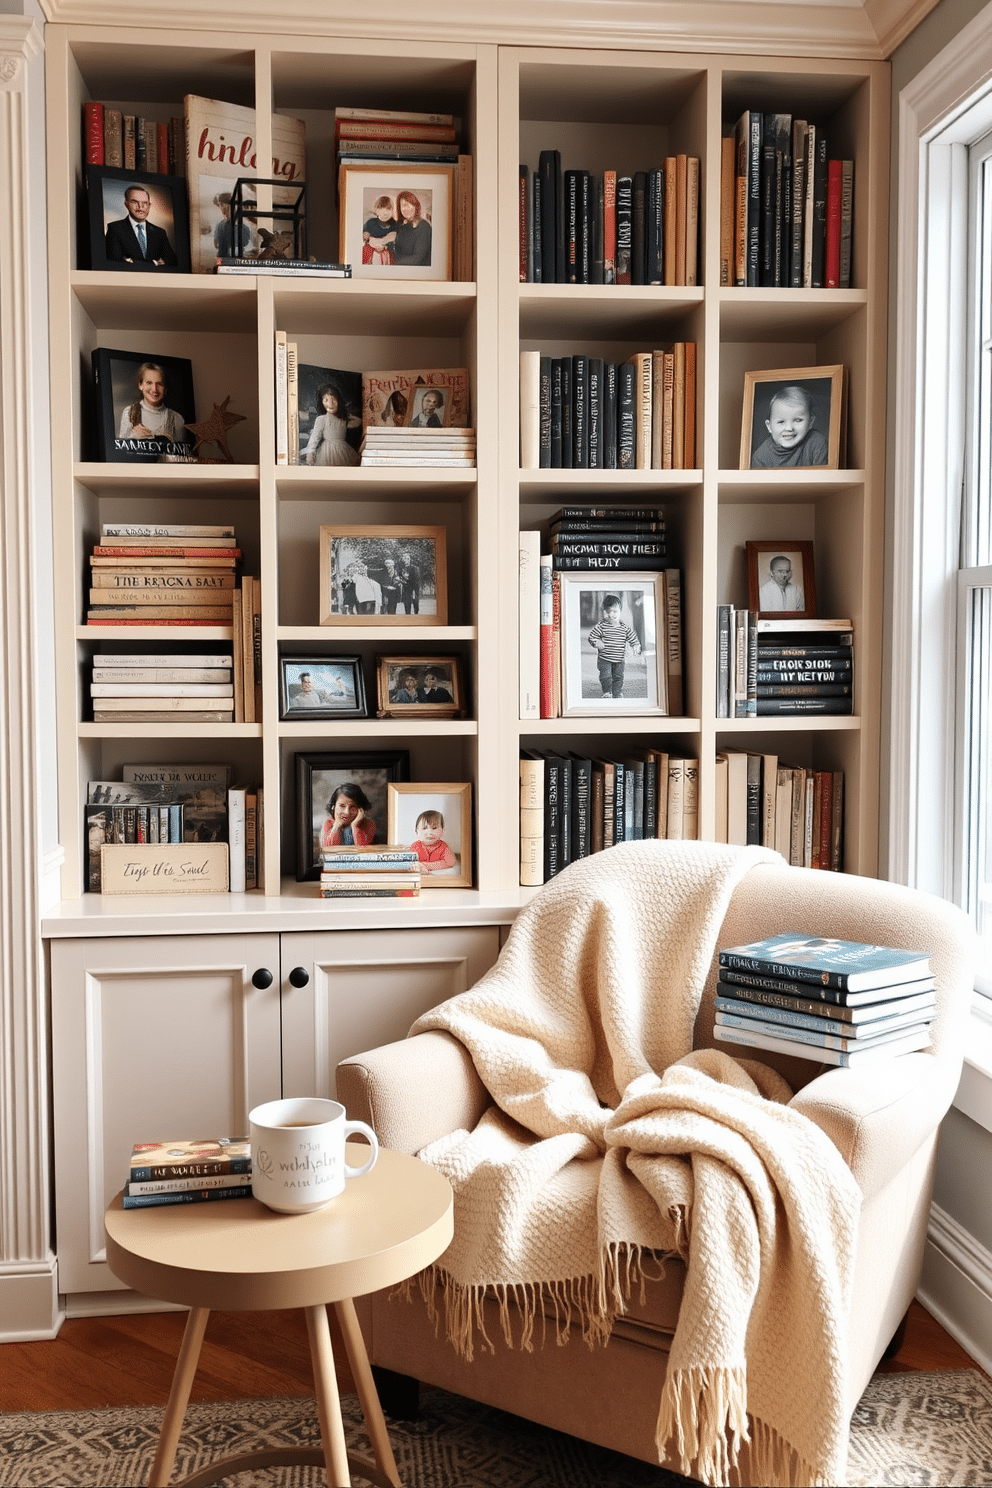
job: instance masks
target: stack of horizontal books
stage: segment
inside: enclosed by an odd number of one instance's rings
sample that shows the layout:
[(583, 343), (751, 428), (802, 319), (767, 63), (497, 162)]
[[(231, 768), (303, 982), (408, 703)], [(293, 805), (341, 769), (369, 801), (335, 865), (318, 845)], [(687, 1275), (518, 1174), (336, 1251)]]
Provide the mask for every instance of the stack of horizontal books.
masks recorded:
[(549, 525), (549, 544), (552, 571), (582, 570), (633, 571), (665, 570), (667, 555), (664, 514), (661, 508), (626, 508), (613, 512), (601, 509), (603, 514), (577, 517), (570, 514), (575, 508), (565, 508), (560, 511)]
[(123, 1208), (128, 1209), (251, 1197), (251, 1158), (249, 1138), (188, 1139), (136, 1144), (132, 1150), (128, 1178), (123, 1190)]
[(91, 686), (94, 722), (231, 722), (234, 717), (233, 657), (230, 653), (144, 654), (115, 653), (94, 656)]
[(850, 619), (760, 618), (756, 611), (736, 609), (733, 605), (720, 604), (717, 616), (717, 717), (750, 717), (810, 714), (837, 716), (853, 714), (853, 623)]
[(407, 426), (372, 426), (366, 428), (360, 448), (361, 466), (423, 466), (457, 468), (473, 468), (476, 463), (476, 436), (473, 428), (418, 428)]
[(928, 953), (786, 932), (749, 944), (720, 951), (714, 1036), (722, 1042), (776, 1052), (837, 1066), (854, 1067), (925, 1048), (930, 1044), (929, 1026), (936, 1016), (935, 984)]
[(105, 523), (91, 557), (91, 586), (86, 617), (88, 625), (232, 625), (236, 565), (241, 556), (232, 527), (188, 524)]
[(400, 845), (386, 844), (380, 847), (336, 847), (324, 849), (320, 885), (320, 898), (395, 898), (418, 897), (420, 893), (420, 862), (414, 849)]

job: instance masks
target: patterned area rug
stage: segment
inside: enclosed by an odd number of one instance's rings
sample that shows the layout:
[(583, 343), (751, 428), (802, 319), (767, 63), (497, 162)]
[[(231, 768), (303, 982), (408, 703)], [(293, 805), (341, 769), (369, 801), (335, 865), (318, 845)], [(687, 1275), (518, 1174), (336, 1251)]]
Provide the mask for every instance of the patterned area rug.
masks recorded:
[[(407, 1488), (680, 1488), (686, 1479), (437, 1390), (423, 1389), (421, 1416), (416, 1423), (388, 1423), (400, 1475)], [(988, 1488), (992, 1483), (992, 1382), (971, 1370), (926, 1374), (907, 1373), (875, 1377), (854, 1415), (848, 1477), (850, 1488), (880, 1488), (884, 1485), (951, 1485), (955, 1488)], [(147, 1481), (163, 1411), (149, 1408), (11, 1414), (0, 1421), (0, 1488), (128, 1488)], [(186, 1476), (217, 1457), (269, 1447), (319, 1445), (319, 1434), (313, 1402), (304, 1398), (191, 1405), (187, 1414), (173, 1478)], [(324, 1488), (324, 1470), (311, 1467), (270, 1468), (225, 1479), (226, 1488)], [(343, 1401), (349, 1449), (367, 1451), (357, 1400), (349, 1395)]]

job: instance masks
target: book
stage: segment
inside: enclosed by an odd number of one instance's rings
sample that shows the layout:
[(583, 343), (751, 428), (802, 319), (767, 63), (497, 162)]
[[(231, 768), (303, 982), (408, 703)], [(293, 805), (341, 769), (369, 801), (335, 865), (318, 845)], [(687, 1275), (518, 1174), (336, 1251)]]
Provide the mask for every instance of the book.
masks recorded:
[(714, 1037), (723, 1042), (757, 1048), (831, 1065), (855, 1068), (881, 1059), (890, 1058), (902, 1053), (912, 1052), (928, 1047), (930, 1042), (929, 1031), (925, 1027), (911, 1031), (898, 1038), (876, 1042), (868, 1047), (843, 1050), (819, 1047), (814, 1048), (797, 1040), (718, 1025), (714, 1029)]
[(832, 159), (827, 162), (827, 184), (824, 283), (827, 288), (840, 288), (841, 203), (843, 184), (843, 161)]
[(370, 121), (383, 124), (401, 123), (424, 124), (450, 127), (456, 125), (455, 117), (449, 113), (425, 112), (344, 106), (336, 106), (334, 110), (335, 121)]
[(913, 1014), (906, 1020), (894, 1019), (894, 1027), (875, 1027), (870, 1032), (864, 1027), (849, 1032), (812, 1027), (798, 1021), (783, 1022), (724, 1009), (718, 1006), (715, 1017), (716, 1026), (739, 1029), (776, 1038), (785, 1038), (819, 1048), (845, 1050), (875, 1048), (895, 1040), (901, 1041), (909, 1034), (925, 1029), (932, 1019), (923, 1020)]
[(776, 1012), (854, 1026), (867, 1025), (896, 1017), (921, 1015), (921, 1021), (936, 1007), (935, 984), (932, 980), (909, 984), (922, 989), (905, 996), (896, 996), (880, 1002), (849, 1004), (838, 1004), (798, 992), (786, 992), (742, 985), (722, 980), (717, 983), (717, 998), (760, 1009), (765, 1016), (773, 1016)]
[(616, 182), (616, 257), (615, 282), (619, 285), (632, 284), (633, 207), (633, 178), (628, 175), (617, 175)]
[[(305, 123), (280, 112), (271, 116), (272, 161), (258, 165), (255, 150), (256, 122), (254, 109), (188, 93), (184, 99), (187, 186), (189, 202), (192, 272), (213, 273), (218, 257), (230, 257), (231, 224), (221, 207), (226, 196), (228, 209), (237, 178), (254, 175), (284, 180), (287, 186), (273, 188), (274, 204), (291, 204), (298, 194), (290, 183), (305, 179)], [(249, 228), (249, 248), (255, 245), (255, 228)]]
[(220, 1173), (216, 1175), (141, 1181), (132, 1179), (128, 1180), (127, 1190), (131, 1195), (180, 1193), (194, 1191), (202, 1192), (209, 1189), (220, 1188), (244, 1188), (250, 1168), (244, 1172)]
[(557, 716), (553, 711), (554, 676), (553, 607), (553, 579), (552, 558), (550, 554), (541, 556), (539, 562), (539, 658), (540, 718), (549, 718)]
[(397, 845), (385, 844), (381, 846), (353, 847), (347, 846), (323, 848), (322, 853), (322, 862), (326, 866), (359, 864), (366, 870), (370, 865), (381, 864), (418, 864), (420, 860), (416, 852), (412, 849)]
[(854, 164), (852, 160), (842, 160), (842, 169), (839, 272), (839, 288), (846, 289), (851, 288), (851, 265), (853, 218), (853, 176)]
[(246, 275), (296, 277), (352, 278), (351, 265), (330, 261), (311, 259), (302, 260), (273, 258), (265, 259), (254, 257), (221, 257), (216, 260), (215, 271), (218, 275)]
[[(158, 463), (168, 456), (188, 457), (192, 443), (186, 427), (195, 420), (192, 362), (187, 358), (101, 347), (94, 348), (90, 356), (96, 404), (96, 437), (98, 458), (106, 462)], [(126, 542), (115, 539), (115, 546), (127, 546)], [(157, 546), (155, 540), (149, 539), (144, 546)]]
[(252, 1198), (252, 1189), (250, 1181), (242, 1185), (235, 1187), (212, 1187), (162, 1193), (133, 1192), (129, 1183), (125, 1185), (122, 1198), (123, 1209), (132, 1209), (211, 1201), (247, 1198)]
[(735, 172), (735, 142), (733, 136), (726, 136), (721, 139), (720, 236), (720, 286), (729, 286), (735, 282), (734, 269)]
[(221, 1137), (223, 1138), (179, 1139), (157, 1142), (138, 1143), (133, 1146), (129, 1166), (129, 1181), (140, 1181), (204, 1177), (233, 1173), (251, 1173), (250, 1141), (248, 1137)]
[(118, 522), (103, 522), (101, 526), (101, 538), (111, 537), (148, 539), (157, 538), (235, 538), (234, 526), (224, 525), (181, 524)]
[(850, 992), (878, 989), (927, 976), (930, 970), (928, 953), (870, 944), (784, 932), (746, 945), (728, 948), (719, 952), (719, 965), (734, 970), (780, 976)]
[(229, 887), (231, 892), (238, 893), (246, 892), (246, 881), (245, 824), (246, 794), (246, 787), (231, 787), (228, 792)]

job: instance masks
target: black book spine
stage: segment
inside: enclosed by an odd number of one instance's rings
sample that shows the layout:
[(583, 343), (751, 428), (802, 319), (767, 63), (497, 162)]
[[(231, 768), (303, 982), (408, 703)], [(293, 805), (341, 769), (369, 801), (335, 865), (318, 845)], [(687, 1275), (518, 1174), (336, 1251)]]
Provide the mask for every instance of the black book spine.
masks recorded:
[(532, 281), (536, 283), (543, 282), (543, 220), (542, 179), (539, 171), (535, 171), (532, 180), (532, 195), (533, 201), (531, 227)]
[(551, 363), (550, 422), (550, 468), (562, 468), (562, 389), (561, 384), (562, 358), (552, 358)]
[(572, 371), (572, 359), (564, 356), (561, 360), (561, 403), (562, 407), (561, 426), (561, 466), (565, 469), (572, 469), (574, 461)]
[(746, 796), (746, 829), (747, 845), (761, 845), (762, 794), (762, 776), (763, 760), (759, 754), (749, 754), (747, 761)]
[(561, 159), (560, 152), (554, 151), (554, 189), (556, 232), (555, 237), (555, 280), (559, 283), (567, 282), (565, 223), (563, 204)]
[(602, 358), (588, 357), (589, 408), (589, 452), (588, 469), (604, 469), (603, 452), (603, 391), (604, 363)]
[(644, 808), (643, 835), (645, 839), (653, 839), (657, 836), (658, 816), (658, 761), (652, 754), (644, 762)]
[(811, 287), (823, 287), (825, 282), (825, 240), (828, 173), (826, 136), (819, 132), (816, 141), (816, 152), (814, 168), (814, 184), (813, 201), (814, 219), (812, 239), (812, 264)]
[(533, 261), (530, 178), (529, 169), (525, 163), (519, 163), (519, 221), (518, 225), (519, 241), (519, 278), (521, 282), (531, 282), (533, 275)]
[(558, 187), (557, 179), (560, 174), (560, 153), (553, 150), (540, 151), (539, 159), (541, 222), (541, 251), (543, 282), (555, 282), (557, 278), (556, 270), (557, 208)]
[(622, 363), (617, 366), (618, 381), (617, 404), (617, 469), (634, 469), (636, 460), (635, 414), (636, 370), (631, 363)]
[(618, 429), (617, 420), (618, 368), (616, 363), (605, 363), (603, 383), (603, 416), (602, 420), (603, 436), (603, 469), (614, 469), (618, 468)]
[(571, 862), (589, 856), (591, 849), (591, 785), (592, 763), (590, 759), (576, 756), (571, 761), (572, 777), (570, 803), (570, 842)]
[(782, 157), (782, 207), (780, 217), (780, 277), (777, 282), (782, 287), (789, 287), (791, 280), (792, 201), (793, 169), (791, 155)]
[(773, 287), (775, 256), (774, 250), (775, 234), (775, 178), (776, 152), (773, 144), (765, 143), (762, 148), (761, 161), (761, 249), (760, 282), (763, 287)]
[(589, 465), (589, 408), (588, 357), (583, 354), (572, 357), (573, 409), (573, 468), (586, 469)]
[(631, 283), (631, 264), (633, 221), (633, 179), (629, 176), (618, 176), (616, 184), (616, 281), (618, 285)]
[(628, 556), (613, 554), (600, 556), (555, 552), (552, 556), (552, 570), (557, 571), (581, 571), (586, 569), (599, 572), (634, 572), (641, 570), (652, 572), (661, 572), (666, 566), (667, 560), (664, 554), (655, 557), (638, 555)]
[(561, 757), (548, 754), (545, 758), (545, 797), (544, 882), (549, 881), (565, 866), (562, 853), (562, 784)]
[(592, 240), (591, 283), (603, 284), (605, 280), (604, 241), (604, 178), (602, 173), (596, 173), (591, 176), (592, 228)]
[(791, 207), (792, 211), (789, 256), (789, 277), (787, 281), (790, 287), (799, 288), (803, 283), (803, 262), (805, 179), (805, 157), (806, 123), (799, 120), (793, 124)]
[(540, 360), (539, 377), (539, 468), (551, 468), (551, 358), (542, 356)]
[(645, 284), (646, 245), (645, 228), (646, 188), (647, 180), (645, 172), (639, 171), (633, 175), (633, 205), (631, 259), (631, 283), (641, 285)]
[(614, 764), (614, 844), (626, 840), (625, 802), (626, 798), (626, 772), (624, 764), (617, 760)]
[(560, 758), (561, 784), (561, 859), (560, 866), (565, 868), (572, 860), (571, 825), (571, 812), (573, 769), (573, 761), (569, 755)]
[(750, 127), (748, 149), (747, 228), (747, 287), (756, 287), (760, 286), (760, 238), (761, 192), (762, 114), (752, 110), (750, 114)]
[(663, 255), (664, 233), (664, 172), (659, 166), (648, 172), (646, 215), (646, 237), (645, 282), (652, 285), (664, 284)]
[(570, 169), (563, 172), (563, 194), (566, 228), (566, 281), (573, 284), (580, 282), (579, 248), (580, 226), (579, 172)]
[(851, 674), (853, 662), (851, 648), (824, 648), (818, 653), (815, 648), (803, 647), (762, 647), (758, 648), (757, 665), (758, 673), (777, 674), (784, 672), (817, 672), (828, 670), (839, 673)]
[(595, 230), (595, 200), (593, 194), (593, 182), (589, 170), (577, 171), (578, 183), (578, 283), (587, 284), (592, 282)]

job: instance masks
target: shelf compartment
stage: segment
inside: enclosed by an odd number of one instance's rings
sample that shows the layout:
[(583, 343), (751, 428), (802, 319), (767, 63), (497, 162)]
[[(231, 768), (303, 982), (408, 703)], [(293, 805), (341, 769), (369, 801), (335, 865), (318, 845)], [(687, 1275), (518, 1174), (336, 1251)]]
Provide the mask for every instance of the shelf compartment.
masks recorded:
[(98, 497), (175, 498), (201, 501), (208, 497), (229, 500), (258, 500), (259, 467), (255, 465), (227, 464), (208, 465), (176, 464), (151, 465), (132, 463), (77, 462), (73, 468), (74, 478)]
[(77, 733), (80, 738), (101, 738), (115, 740), (128, 738), (183, 741), (190, 738), (202, 738), (221, 741), (233, 738), (260, 738), (262, 734), (262, 724), (248, 724), (193, 722), (183, 723), (180, 734), (177, 726), (159, 721), (154, 723), (124, 722), (111, 724), (81, 723), (77, 725)]
[(570, 341), (585, 336), (615, 339), (658, 339), (660, 323), (668, 325), (700, 307), (704, 300), (702, 287), (624, 286), (541, 284), (520, 284), (520, 336), (527, 339), (560, 339), (566, 324)]
[(523, 470), (520, 474), (520, 496), (522, 502), (547, 502), (554, 492), (581, 494), (583, 500), (599, 494), (607, 495), (612, 501), (621, 501), (625, 492), (630, 492), (632, 499), (645, 500), (653, 492), (662, 492), (666, 495), (700, 487), (703, 479), (702, 470), (597, 470), (549, 468)]
[(441, 738), (478, 736), (478, 724), (476, 720), (379, 719), (372, 716), (366, 719), (346, 720), (325, 720), (323, 728), (318, 720), (308, 723), (281, 722), (278, 727), (279, 737), (289, 740), (323, 742), (332, 734), (334, 739), (368, 738), (372, 733), (377, 738), (393, 741), (414, 737)]
[(237, 279), (188, 274), (164, 274), (160, 277), (111, 271), (77, 270), (70, 275), (70, 285), (77, 301), (101, 332), (119, 329), (131, 330), (136, 324), (149, 332), (172, 329), (187, 315), (198, 330), (243, 332), (247, 321), (254, 324), (257, 310), (256, 279)]
[(315, 500), (322, 494), (315, 487), (326, 486), (328, 500), (382, 500), (388, 495), (388, 502), (423, 501), (425, 487), (454, 495), (474, 492), (478, 476), (477, 468), (415, 467), (340, 467), (278, 466), (276, 472), (276, 481), (280, 500)]
[(277, 642), (304, 643), (321, 642), (330, 643), (338, 647), (355, 644), (375, 644), (382, 653), (392, 653), (398, 647), (404, 651), (408, 643), (430, 643), (432, 647), (454, 641), (476, 641), (478, 636), (477, 626), (405, 626), (336, 626), (278, 626), (276, 632)]
[(566, 719), (519, 720), (519, 730), (521, 741), (531, 736), (561, 735), (571, 738), (593, 734), (617, 736), (618, 734), (661, 735), (677, 734), (690, 735), (698, 734), (701, 724), (698, 718), (654, 715), (645, 718), (618, 716), (597, 718), (581, 717)]
[(835, 496), (853, 487), (865, 487), (865, 474), (863, 470), (838, 470), (813, 468), (802, 472), (770, 472), (766, 470), (723, 470), (718, 472), (719, 498), (721, 504), (747, 504), (757, 502), (773, 504), (788, 504), (805, 503)]
[[(387, 329), (391, 337), (426, 333), (434, 337), (462, 335), (476, 309), (475, 283), (445, 281), (395, 284), (360, 280), (297, 280), (290, 283), (282, 280), (272, 286), (276, 323), (291, 332), (298, 327), (305, 327), (307, 335), (366, 336), (377, 327)], [(269, 281), (251, 279), (261, 287)]]
[(812, 718), (808, 715), (776, 715), (749, 719), (715, 719), (715, 726), (718, 737), (725, 733), (778, 734), (783, 732), (816, 734), (825, 732), (860, 731), (862, 719), (857, 715), (835, 716), (819, 716)]
[(738, 288), (724, 287), (719, 291), (721, 339), (730, 340), (818, 339), (864, 309), (868, 302), (867, 292), (860, 289), (837, 290), (817, 289)]

